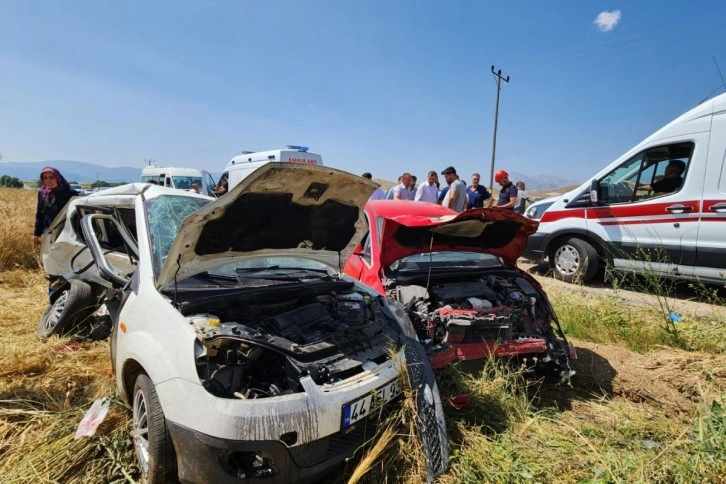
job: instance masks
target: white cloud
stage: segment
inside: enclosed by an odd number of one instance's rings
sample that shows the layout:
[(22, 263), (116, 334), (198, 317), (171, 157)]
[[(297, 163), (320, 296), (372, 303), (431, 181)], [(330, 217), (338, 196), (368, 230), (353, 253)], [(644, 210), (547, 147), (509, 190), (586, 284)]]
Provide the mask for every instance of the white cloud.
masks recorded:
[(608, 32), (614, 29), (619, 22), (621, 17), (621, 10), (615, 10), (611, 12), (604, 11), (598, 14), (597, 18), (592, 22), (597, 25), (600, 30), (604, 32)]

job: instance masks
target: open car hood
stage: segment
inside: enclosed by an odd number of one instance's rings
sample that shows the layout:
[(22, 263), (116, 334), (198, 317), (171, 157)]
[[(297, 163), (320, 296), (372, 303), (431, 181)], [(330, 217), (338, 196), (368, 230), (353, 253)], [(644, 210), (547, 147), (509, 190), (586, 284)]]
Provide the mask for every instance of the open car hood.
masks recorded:
[(468, 210), (456, 215), (436, 217), (405, 215), (384, 218), (380, 248), (380, 261), (383, 268), (387, 270), (393, 262), (407, 256), (434, 251), (467, 251), (490, 254), (500, 257), (506, 264), (514, 264), (524, 251), (528, 236), (537, 230), (538, 222), (524, 217), (509, 210), (493, 208), (479, 208)]
[(361, 177), (326, 166), (271, 162), (260, 167), (227, 193), (189, 216), (182, 223), (157, 279), (156, 285), (159, 289), (176, 279), (182, 279), (199, 273), (232, 259), (249, 256), (293, 255), (323, 261), (336, 268), (343, 259), (341, 253), (351, 252), (367, 229), (363, 208), (368, 199), (378, 185)]

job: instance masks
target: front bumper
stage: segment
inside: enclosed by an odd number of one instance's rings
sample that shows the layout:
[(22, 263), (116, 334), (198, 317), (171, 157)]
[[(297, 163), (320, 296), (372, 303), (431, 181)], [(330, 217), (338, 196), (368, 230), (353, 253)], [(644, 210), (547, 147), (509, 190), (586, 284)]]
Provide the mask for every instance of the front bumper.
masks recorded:
[(433, 370), (444, 368), (457, 360), (456, 349), (452, 346), (447, 344), (437, 345), (437, 348), (426, 348), (426, 354)]
[(536, 232), (528, 236), (527, 243), (523, 256), (524, 257), (534, 262), (542, 262), (546, 256), (545, 238), (549, 235), (537, 232)]
[(281, 441), (240, 441), (213, 437), (172, 422), (167, 421), (177, 456), (178, 476), (181, 482), (190, 483), (208, 482), (221, 483), (239, 483), (248, 481), (269, 483), (310, 482), (317, 481), (334, 471), (361, 446), (375, 435), (376, 425), (376, 418), (369, 418), (351, 427), (310, 443), (290, 447)]
[(467, 360), (487, 358), (492, 355), (496, 357), (509, 357), (534, 354), (544, 354), (547, 350), (547, 345), (545, 340), (540, 338), (528, 338), (521, 341), (511, 341), (503, 343), (491, 343), (487, 342), (477, 343), (453, 344), (458, 360)]

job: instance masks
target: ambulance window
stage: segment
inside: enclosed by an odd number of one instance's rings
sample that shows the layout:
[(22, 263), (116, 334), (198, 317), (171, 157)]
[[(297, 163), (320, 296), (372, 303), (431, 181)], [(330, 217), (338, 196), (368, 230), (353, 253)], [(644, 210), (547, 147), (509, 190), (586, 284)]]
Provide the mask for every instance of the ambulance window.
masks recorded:
[(694, 144), (690, 142), (655, 147), (637, 154), (617, 167), (600, 180), (600, 201), (605, 204), (615, 204), (630, 203), (656, 196), (661, 196), (676, 192), (681, 189), (693, 152)]

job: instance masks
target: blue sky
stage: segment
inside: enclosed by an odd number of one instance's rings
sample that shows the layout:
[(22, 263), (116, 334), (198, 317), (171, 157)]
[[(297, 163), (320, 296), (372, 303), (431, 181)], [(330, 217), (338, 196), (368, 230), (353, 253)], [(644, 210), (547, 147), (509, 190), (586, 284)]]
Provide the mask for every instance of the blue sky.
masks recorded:
[(324, 163), (357, 173), (369, 170), (376, 177), (392, 179), (405, 170), (421, 176), (452, 164), (467, 178), (475, 170), (489, 178), (496, 87), (489, 67), (493, 64), (511, 79), (501, 92), (496, 167), (531, 175), (548, 174), (583, 181), (650, 133), (718, 89), (721, 84), (712, 56), (726, 72), (723, 30), (726, 2), (630, 2), (560, 1), (553, 2), (417, 1), (201, 1), (145, 2), (0, 0), (0, 151), (7, 162), (71, 159), (111, 166), (143, 166), (144, 159), (155, 159), (159, 164), (205, 168), (218, 173), (239, 150), (269, 150), (289, 144), (302, 144), (323, 155)]

